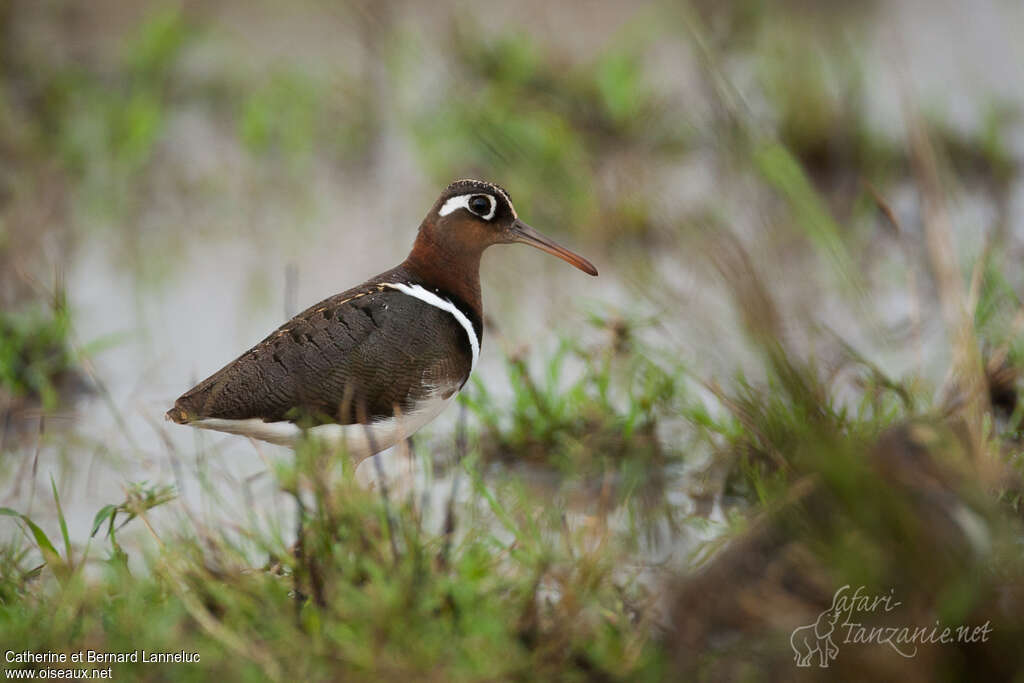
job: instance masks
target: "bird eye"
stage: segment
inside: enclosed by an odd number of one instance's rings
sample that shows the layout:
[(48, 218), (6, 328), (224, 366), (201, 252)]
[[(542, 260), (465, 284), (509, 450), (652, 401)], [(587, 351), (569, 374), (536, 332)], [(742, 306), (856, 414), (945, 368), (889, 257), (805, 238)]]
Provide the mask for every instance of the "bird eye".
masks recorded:
[(487, 216), (491, 211), (491, 200), (485, 195), (476, 195), (471, 197), (468, 203), (468, 206), (471, 212), (480, 216)]

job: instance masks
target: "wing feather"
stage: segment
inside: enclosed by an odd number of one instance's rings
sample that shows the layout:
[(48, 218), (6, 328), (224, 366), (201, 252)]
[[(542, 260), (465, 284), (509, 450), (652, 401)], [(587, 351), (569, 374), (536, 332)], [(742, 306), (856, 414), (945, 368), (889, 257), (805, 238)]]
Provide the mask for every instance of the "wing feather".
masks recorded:
[(167, 417), (181, 423), (204, 418), (309, 421), (313, 424), (370, 422), (413, 410), (416, 404), (435, 393), (450, 394), (459, 389), (470, 373), (472, 353), (465, 331), (450, 313), (396, 290), (373, 283), (363, 291), (351, 291), (323, 301), (296, 316), (244, 354), (180, 397)]

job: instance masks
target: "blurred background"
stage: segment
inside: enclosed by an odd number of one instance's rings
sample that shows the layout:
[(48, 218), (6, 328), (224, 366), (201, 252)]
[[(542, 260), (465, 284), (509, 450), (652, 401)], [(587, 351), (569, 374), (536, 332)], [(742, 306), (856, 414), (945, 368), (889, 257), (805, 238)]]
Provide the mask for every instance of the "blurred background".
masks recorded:
[[(236, 2), (0, 1), (0, 503), (56, 530), (53, 490), (59, 491), (73, 546), (86, 544), (102, 506), (175, 488), (178, 505), (210, 523), (260, 513), (288, 528), (294, 512), (273, 471), (289, 452), (163, 422), (173, 400), (301, 309), (402, 261), (439, 190), (456, 178), (479, 177), (505, 186), (523, 219), (594, 261), (602, 275), (596, 280), (534, 250), (496, 246), (483, 260), (486, 327), (481, 362), (463, 401), (417, 438), (415, 487), (448, 492), (465, 431), (476, 475), (499, 489), (511, 481), (546, 492), (587, 522), (615, 511), (638, 573), (650, 578), (664, 633), (690, 634), (672, 618), (665, 587), (702, 565), (745, 514), (792, 494), (789, 487), (820, 460), (789, 462), (798, 444), (815, 443), (831, 455), (852, 445), (823, 445), (824, 433), (854, 438), (871, 453), (878, 435), (909, 420), (964, 414), (947, 441), (968, 453), (997, 452), (977, 487), (1015, 501), (1004, 472), (1020, 418), (1016, 397), (1024, 244), (1024, 43), (1024, 5), (1000, 0), (641, 2)], [(793, 625), (817, 613), (815, 600), (781, 607)], [(810, 398), (841, 427), (824, 429)], [(383, 457), (392, 472), (408, 466), (395, 455)], [(460, 494), (469, 507), (480, 492), (466, 485)]]

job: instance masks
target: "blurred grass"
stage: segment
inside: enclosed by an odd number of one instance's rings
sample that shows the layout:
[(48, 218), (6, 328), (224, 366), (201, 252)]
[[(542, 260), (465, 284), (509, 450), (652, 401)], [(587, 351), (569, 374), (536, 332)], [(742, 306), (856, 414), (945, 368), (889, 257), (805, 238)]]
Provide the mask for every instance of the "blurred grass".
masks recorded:
[(49, 306), (28, 306), (20, 310), (0, 311), (0, 414), (5, 420), (31, 406), (45, 413), (57, 410), (63, 396), (73, 395), (82, 389), (82, 381), (78, 374), (79, 354), (71, 347), (71, 321), (65, 293), (59, 289)]
[(138, 34), (126, 47), (115, 80), (76, 66), (61, 68), (45, 76), (41, 84), (42, 134), (47, 143), (81, 181), (79, 197), (92, 210), (117, 217), (132, 207), (133, 183), (149, 162), (164, 127), (171, 89), (171, 72), (190, 36), (190, 30), (179, 10), (166, 9), (156, 13), (140, 26)]
[(73, 368), (73, 356), (67, 344), (67, 310), (62, 308), (53, 311), (50, 315), (35, 312), (5, 313), (0, 319), (0, 385), (7, 392), (17, 398), (32, 397), (40, 401), (44, 410), (52, 411), (57, 407), (58, 399), (57, 384), (59, 376)]
[[(80, 566), (64, 578), (61, 610), (33, 617), (35, 601), (44, 600), (49, 589), (14, 557), (2, 573), (5, 599), (0, 615), (1, 636), (35, 650), (63, 649), (68, 642), (84, 642), (101, 651), (166, 650), (172, 633), (175, 649), (201, 652), (202, 665), (175, 667), (175, 679), (203, 681), (220, 674), (236, 680), (345, 678), (350, 681), (405, 677), (463, 680), (557, 677), (567, 680), (591, 680), (594, 676), (656, 681), (657, 659), (648, 642), (635, 640), (625, 602), (632, 590), (620, 595), (607, 580), (613, 568), (602, 555), (584, 550), (579, 539), (567, 537), (565, 550), (550, 546), (542, 536), (525, 533), (511, 546), (495, 537), (487, 524), (468, 520), (449, 552), (443, 538), (424, 530), (417, 511), (407, 504), (393, 506), (376, 494), (367, 494), (351, 482), (332, 480), (330, 487), (316, 486), (307, 510), (300, 544), (291, 550), (277, 538), (246, 534), (243, 541), (276, 559), (266, 570), (251, 570), (247, 556), (223, 529), (193, 530), (201, 535), (161, 539), (159, 552), (149, 558), (149, 571), (139, 576), (129, 570), (117, 546), (98, 577), (86, 578)], [(322, 477), (323, 454), (309, 453), (298, 461), (306, 476)], [(159, 677), (153, 665), (114, 665), (122, 676)], [(508, 515), (530, 524), (531, 512), (507, 511)]]
[[(458, 89), (432, 102), (413, 117), (413, 131), (426, 166), (434, 180), (478, 174), (499, 176), (507, 186), (516, 188), (516, 204), (525, 215), (537, 216), (536, 222), (569, 231), (584, 230), (587, 237), (607, 243), (651, 239), (654, 218), (646, 213), (644, 198), (656, 191), (657, 183), (645, 189), (645, 163), (634, 163), (638, 157), (653, 165), (657, 159), (676, 159), (686, 151), (691, 131), (686, 122), (671, 114), (666, 103), (647, 82), (644, 74), (642, 44), (632, 40), (620, 41), (592, 62), (569, 68), (524, 32), (511, 30), (489, 36), (471, 21), (453, 29), (451, 65)], [(607, 185), (601, 178), (615, 172), (639, 174), (631, 182), (629, 200), (620, 199), (620, 193), (606, 193)], [(558, 186), (557, 197), (546, 190)]]
[[(637, 253), (655, 292), (632, 288), (635, 320), (595, 314), (588, 329), (562, 329), (556, 350), (509, 355), (503, 377), (474, 382), (464, 396), (470, 438), (432, 442), (418, 460), (428, 472), (441, 460), (470, 491), (439, 502), (436, 482), (415, 497), (369, 493), (356, 487), (336, 457), (310, 444), (274, 473), (299, 510), (296, 531), (279, 517), (265, 528), (254, 517), (211, 523), (178, 514), (172, 490), (164, 483), (129, 485), (123, 501), (99, 501), (86, 549), (68, 541), (60, 494), (52, 485), (56, 525), (5, 507), (14, 535), (0, 546), (0, 639), (24, 650), (197, 651), (201, 665), (115, 665), (115, 677), (253, 680), (770, 680), (796, 677), (787, 638), (794, 627), (812, 622), (844, 583), (895, 593), (907, 608), (882, 624), (994, 623), (995, 638), (983, 648), (933, 648), (906, 663), (865, 647), (843, 647), (836, 671), (847, 680), (1020, 679), (1024, 566), (1021, 561), (1020, 301), (1007, 206), (1020, 169), (1010, 144), (1021, 120), (1012, 105), (981, 101), (980, 125), (966, 131), (929, 112), (916, 131), (935, 148), (935, 179), (921, 178), (919, 149), (874, 127), (869, 115), (870, 82), (849, 27), (833, 34), (788, 4), (697, 2), (686, 32), (673, 9), (610, 34), (604, 50), (583, 59), (513, 23), (495, 28), (469, 11), (437, 34), (444, 72), (421, 99), (385, 95), (421, 88), (419, 64), (389, 71), (404, 28), (363, 16), (382, 42), (362, 58), (384, 60), (389, 79), (373, 97), (350, 63), (324, 73), (281, 59), (254, 80), (229, 64), (204, 72), (195, 54), (222, 40), (196, 7), (150, 12), (106, 60), (7, 61), (0, 98), (0, 263), (49, 263), (25, 208), (73, 196), (71, 212), (47, 214), (46, 229), (85, 232), (100, 224), (125, 241), (138, 240), (172, 116), (195, 106), (247, 164), (271, 172), (250, 199), (257, 214), (269, 185), (297, 211), (322, 173), (339, 168), (357, 180), (370, 176), (383, 133), (410, 143), (404, 152), (432, 186), (477, 173), (506, 185), (529, 220), (606, 247), (614, 271), (626, 271), (619, 254)], [(948, 292), (918, 253), (939, 227), (927, 210), (895, 211), (885, 198), (902, 193), (946, 205), (974, 187), (995, 207), (975, 290), (969, 270), (952, 274), (969, 294), (970, 340), (933, 335), (925, 353), (949, 364), (968, 342), (982, 348), (990, 412), (966, 412), (968, 386), (927, 376), (920, 366), (893, 377), (886, 355), (909, 337), (881, 338), (875, 261), (892, 266), (900, 289), (918, 272), (924, 287), (907, 295), (925, 318), (938, 318)], [(4, 300), (20, 304), (0, 312), (0, 384), (5, 392), (57, 409), (60, 379), (80, 362), (68, 342), (72, 311), (39, 305), (4, 270)], [(700, 54), (705, 101), (688, 106), (657, 77), (665, 45)], [(784, 287), (795, 279), (823, 307), (851, 303), (849, 340), (790, 310)], [(705, 349), (681, 343), (671, 329), (702, 325), (692, 299), (740, 325)], [(710, 261), (718, 272), (674, 297), (683, 255)], [(710, 181), (703, 196), (686, 204), (673, 172), (693, 162)], [(764, 243), (733, 229), (733, 191), (749, 204)], [(169, 203), (205, 201), (222, 186), (170, 182)], [(748, 350), (755, 360), (710, 376), (702, 355)], [(771, 239), (812, 255), (780, 264), (758, 248)], [(156, 239), (138, 248), (139, 256), (169, 269), (174, 260)], [(702, 211), (720, 218), (696, 240), (688, 231)], [(148, 535), (144, 543), (121, 544), (118, 522)], [(0, 24), (17, 39), (14, 5), (0, 5)], [(704, 545), (696, 529), (725, 535)], [(636, 323), (651, 309), (661, 324)]]
[[(628, 460), (649, 450), (660, 419), (677, 414), (682, 403), (683, 381), (681, 370), (660, 365), (648, 354), (638, 350), (633, 324), (620, 319), (595, 317), (591, 323), (607, 334), (600, 344), (584, 347), (572, 338), (565, 337), (541, 370), (541, 379), (536, 379), (523, 356), (506, 359), (506, 373), (514, 397), (510, 405), (499, 409), (483, 382), (475, 380), (473, 390), (463, 398), (483, 427), (484, 451), (491, 457), (508, 460), (520, 459), (551, 462), (567, 458), (563, 463), (566, 473), (580, 473), (588, 468), (587, 462), (598, 463), (605, 458)], [(571, 363), (578, 365), (571, 380), (566, 376)], [(634, 438), (640, 451), (631, 450)]]

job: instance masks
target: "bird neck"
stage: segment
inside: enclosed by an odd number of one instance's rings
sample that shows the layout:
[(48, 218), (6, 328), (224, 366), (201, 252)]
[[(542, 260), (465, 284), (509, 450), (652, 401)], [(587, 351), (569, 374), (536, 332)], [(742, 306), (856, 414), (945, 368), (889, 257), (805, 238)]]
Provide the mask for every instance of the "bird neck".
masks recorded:
[(482, 302), (479, 272), (480, 262), (483, 249), (468, 248), (464, 245), (454, 245), (435, 238), (433, 230), (421, 230), (407, 259), (402, 265), (427, 286), (439, 289), (453, 295), (472, 308), (477, 317), (482, 318)]

